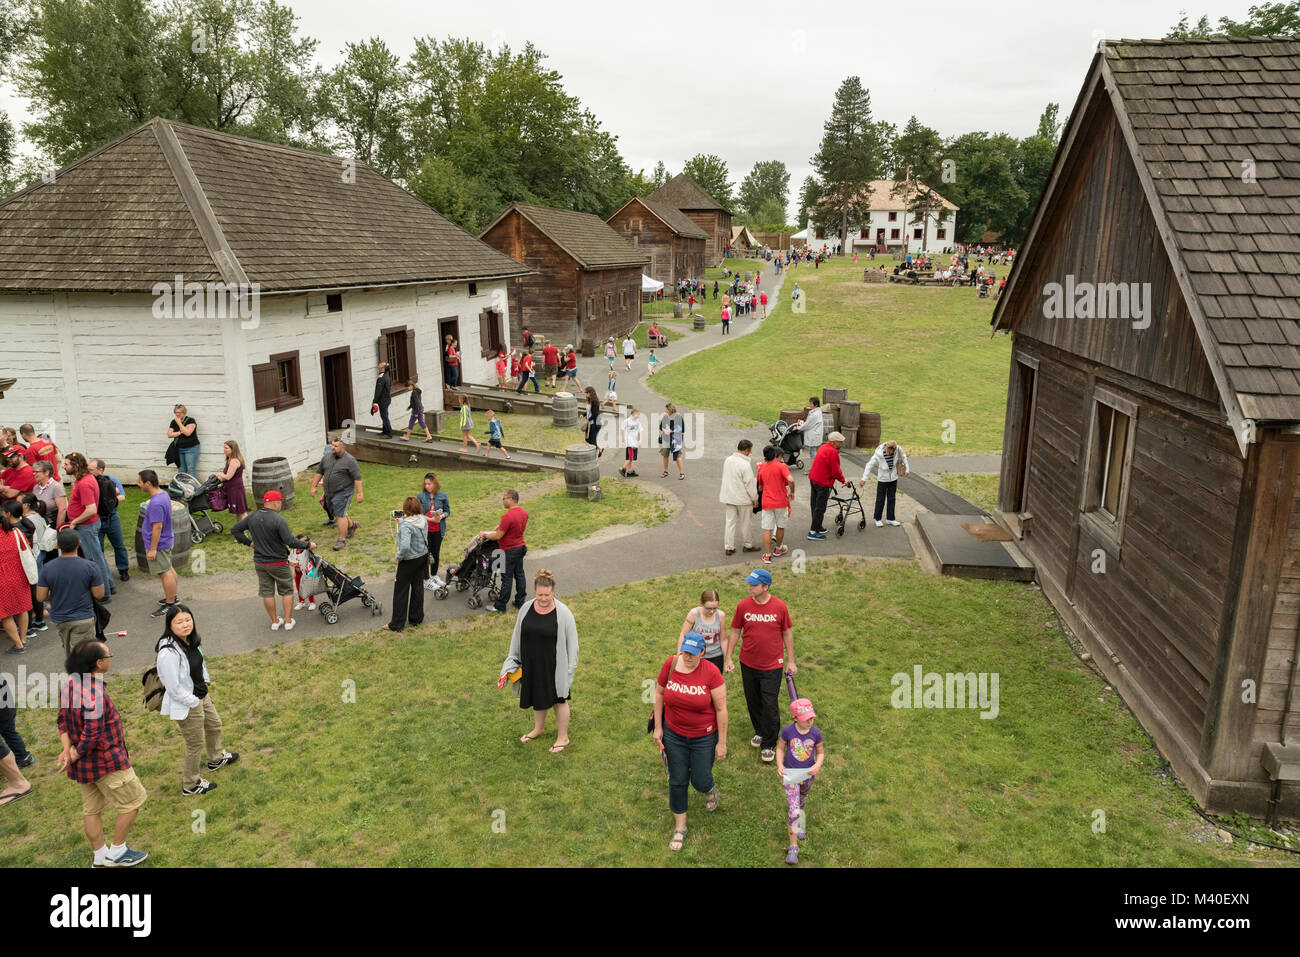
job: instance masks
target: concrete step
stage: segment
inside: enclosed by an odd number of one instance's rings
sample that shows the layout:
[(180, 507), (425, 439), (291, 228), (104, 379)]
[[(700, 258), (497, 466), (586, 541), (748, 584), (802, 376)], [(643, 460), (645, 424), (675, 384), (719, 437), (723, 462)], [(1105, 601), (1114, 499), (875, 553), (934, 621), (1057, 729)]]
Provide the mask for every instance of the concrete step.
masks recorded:
[(921, 541), (940, 574), (969, 578), (1001, 580), (1033, 581), (1036, 570), (1013, 541), (986, 541), (978, 538), (965, 526), (988, 527), (1002, 532), (1000, 526), (992, 525), (983, 514), (952, 515), (921, 513), (915, 519)]
[(564, 471), (563, 455), (533, 450), (526, 451), (511, 448), (511, 458), (507, 459), (495, 452), (489, 457), (473, 451), (461, 452), (459, 440), (435, 438), (434, 442), (413, 439), (406, 443), (397, 438), (384, 439), (378, 430), (370, 427), (359, 427), (356, 434), (356, 443), (347, 448), (358, 460), (396, 466), (423, 468), (427, 470), (446, 469), (491, 469), (518, 472)]

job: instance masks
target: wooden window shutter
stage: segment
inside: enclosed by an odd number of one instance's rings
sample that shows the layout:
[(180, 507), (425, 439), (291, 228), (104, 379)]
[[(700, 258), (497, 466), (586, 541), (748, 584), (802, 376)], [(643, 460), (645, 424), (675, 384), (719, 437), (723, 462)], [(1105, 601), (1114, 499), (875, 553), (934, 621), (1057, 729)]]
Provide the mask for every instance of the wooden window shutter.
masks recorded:
[(380, 335), (377, 340), (377, 352), (378, 362), (387, 362), (391, 363), (391, 358), (388, 354), (388, 344), (386, 336)]
[(408, 378), (413, 379), (418, 378), (416, 357), (415, 330), (408, 328), (405, 335), (405, 346), (407, 361), (407, 374)]
[(491, 352), (491, 312), (484, 310), (479, 313), (479, 333), (482, 358), (488, 358)]
[(494, 313), (495, 326), (498, 331), (499, 335), (497, 342), (503, 349), (509, 341), (509, 337), (506, 330), (506, 319), (504, 313), (498, 311)]
[(269, 362), (261, 364), (256, 364), (252, 366), (254, 396), (256, 409), (271, 408), (276, 407), (280, 395), (278, 370), (277, 363)]

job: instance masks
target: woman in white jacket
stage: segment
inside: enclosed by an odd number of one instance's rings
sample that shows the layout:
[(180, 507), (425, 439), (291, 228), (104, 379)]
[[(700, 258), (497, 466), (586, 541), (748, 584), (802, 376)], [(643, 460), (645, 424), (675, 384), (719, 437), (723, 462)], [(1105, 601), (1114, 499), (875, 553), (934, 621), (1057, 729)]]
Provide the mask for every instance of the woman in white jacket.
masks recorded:
[(555, 708), (558, 737), (549, 750), (553, 754), (561, 753), (570, 744), (569, 729), (571, 690), (578, 659), (578, 637), (574, 616), (568, 607), (554, 597), (555, 579), (549, 570), (541, 569), (534, 579), (534, 597), (519, 609), (508, 654), (502, 666), (497, 688), (503, 688), (517, 670), (523, 669), (513, 683), (514, 690), (520, 699), (520, 709), (533, 709), (533, 728), (519, 739), (522, 744), (543, 735), (547, 710)]
[(207, 770), (212, 772), (238, 760), (239, 754), (223, 750), (221, 738), (222, 722), (209, 693), (210, 678), (200, 646), (201, 642), (192, 613), (185, 604), (175, 603), (167, 607), (164, 632), (156, 646), (158, 676), (164, 688), (160, 714), (177, 722), (187, 749), (182, 774), (182, 793), (187, 796), (205, 793), (218, 786), (200, 776), (200, 761), (205, 745), (208, 757)]
[(824, 434), (824, 423), (820, 400), (816, 397), (810, 397), (807, 409), (807, 414), (801, 427), (795, 427), (802, 432), (804, 449), (810, 466), (815, 457), (818, 447), (823, 444)]
[(908, 476), (908, 461), (904, 450), (892, 439), (878, 447), (865, 468), (859, 487), (864, 487), (873, 470), (877, 473), (877, 485), (874, 512), (874, 519), (877, 527), (882, 527), (881, 517), (887, 503), (886, 517), (889, 525), (896, 526), (901, 525), (895, 518), (895, 500), (898, 478)]

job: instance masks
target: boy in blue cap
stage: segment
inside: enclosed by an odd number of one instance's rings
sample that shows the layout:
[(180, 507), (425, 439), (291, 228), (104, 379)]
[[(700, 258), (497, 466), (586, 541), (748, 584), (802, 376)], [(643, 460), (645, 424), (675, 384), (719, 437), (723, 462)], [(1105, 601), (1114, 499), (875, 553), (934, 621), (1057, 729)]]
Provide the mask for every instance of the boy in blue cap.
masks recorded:
[(750, 745), (761, 749), (761, 758), (766, 763), (773, 763), (779, 730), (779, 709), (778, 698), (785, 670), (794, 676), (798, 672), (794, 660), (792, 622), (786, 603), (771, 594), (772, 575), (768, 570), (759, 567), (744, 579), (749, 588), (749, 596), (739, 602), (732, 619), (725, 649), (725, 672), (735, 671), (732, 656), (737, 641), (741, 643), (740, 656), (743, 688), (751, 722), (755, 732)]

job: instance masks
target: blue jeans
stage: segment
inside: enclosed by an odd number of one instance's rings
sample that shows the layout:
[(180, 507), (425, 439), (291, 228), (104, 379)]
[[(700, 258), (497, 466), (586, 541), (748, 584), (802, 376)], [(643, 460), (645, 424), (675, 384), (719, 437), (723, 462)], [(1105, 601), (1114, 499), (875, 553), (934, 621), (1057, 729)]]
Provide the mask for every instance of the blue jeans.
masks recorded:
[(101, 523), (97, 520), (90, 523), (83, 523), (75, 526), (85, 558), (96, 565), (104, 579), (106, 594), (112, 594), (115, 589), (114, 581), (99, 540)]
[(515, 587), (514, 609), (520, 609), (526, 600), (526, 583), (523, 565), (523, 560), (527, 550), (526, 544), (504, 551), (505, 567), (502, 576), (501, 594), (494, 607), (503, 612), (510, 601), (512, 581)]
[(115, 510), (106, 522), (101, 518), (98, 540), (101, 551), (104, 551), (104, 541), (106, 536), (113, 549), (117, 571), (121, 573), (129, 571), (129, 556), (124, 542), (119, 511)]
[(688, 784), (694, 786), (697, 791), (705, 794), (714, 787), (713, 767), (718, 739), (718, 731), (699, 738), (688, 738), (677, 734), (665, 723), (663, 727), (663, 742), (668, 762), (670, 810), (675, 814), (686, 814), (688, 803)]
[(460, 367), (458, 363), (457, 365), (449, 365), (446, 367), (447, 371), (447, 386), (453, 388), (459, 385), (459, 371)]
[(197, 444), (190, 448), (178, 448), (179, 464), (179, 471), (183, 472), (199, 479), (197, 472), (201, 446)]

